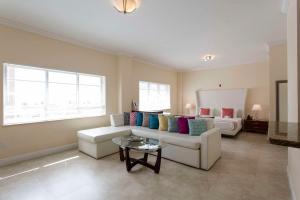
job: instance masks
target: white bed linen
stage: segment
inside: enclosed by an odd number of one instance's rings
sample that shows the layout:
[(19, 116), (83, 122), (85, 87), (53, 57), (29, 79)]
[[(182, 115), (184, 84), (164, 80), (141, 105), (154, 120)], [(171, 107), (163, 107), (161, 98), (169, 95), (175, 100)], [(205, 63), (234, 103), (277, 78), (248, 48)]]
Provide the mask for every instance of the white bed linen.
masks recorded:
[(221, 129), (221, 133), (225, 135), (235, 135), (241, 130), (242, 126), (242, 118), (226, 118), (216, 117), (214, 120), (215, 127), (219, 128)]

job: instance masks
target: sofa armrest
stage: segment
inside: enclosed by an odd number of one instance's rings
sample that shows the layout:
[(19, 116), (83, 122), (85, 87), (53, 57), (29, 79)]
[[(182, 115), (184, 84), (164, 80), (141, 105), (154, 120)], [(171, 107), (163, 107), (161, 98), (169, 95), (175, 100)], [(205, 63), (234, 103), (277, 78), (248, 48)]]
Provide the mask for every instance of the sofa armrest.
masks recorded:
[(212, 166), (221, 156), (221, 133), (219, 128), (214, 128), (207, 131), (201, 135), (201, 168), (207, 170), (209, 170)]

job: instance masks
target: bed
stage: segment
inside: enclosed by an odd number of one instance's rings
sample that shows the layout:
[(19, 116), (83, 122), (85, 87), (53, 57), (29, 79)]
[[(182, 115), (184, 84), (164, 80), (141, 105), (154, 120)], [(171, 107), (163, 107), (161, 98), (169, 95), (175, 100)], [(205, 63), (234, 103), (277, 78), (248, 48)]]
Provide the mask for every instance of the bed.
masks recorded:
[[(234, 136), (240, 132), (242, 128), (242, 122), (244, 118), (245, 114), (245, 103), (246, 99), (247, 91), (246, 89), (234, 89), (220, 90), (222, 89), (216, 90), (200, 90), (202, 89), (196, 91), (197, 103), (197, 114), (201, 108), (211, 108), (212, 112), (211, 114), (214, 118), (214, 126), (220, 128), (222, 135)], [(222, 108), (233, 108), (234, 110), (233, 118), (222, 118)], [(203, 116), (198, 116), (201, 117)]]
[(215, 127), (217, 127), (221, 129), (221, 133), (224, 135), (235, 136), (242, 128), (242, 118), (227, 118), (215, 117), (214, 122)]

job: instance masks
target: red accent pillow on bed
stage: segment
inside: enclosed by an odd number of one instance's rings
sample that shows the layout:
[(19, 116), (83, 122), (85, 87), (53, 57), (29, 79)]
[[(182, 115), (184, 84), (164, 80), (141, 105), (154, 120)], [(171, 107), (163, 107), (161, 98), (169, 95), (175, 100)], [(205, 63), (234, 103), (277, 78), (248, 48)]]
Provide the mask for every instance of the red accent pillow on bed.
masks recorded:
[(200, 115), (210, 115), (210, 109), (208, 108), (201, 108), (200, 111)]
[(233, 118), (234, 114), (234, 109), (232, 108), (222, 108), (222, 118)]

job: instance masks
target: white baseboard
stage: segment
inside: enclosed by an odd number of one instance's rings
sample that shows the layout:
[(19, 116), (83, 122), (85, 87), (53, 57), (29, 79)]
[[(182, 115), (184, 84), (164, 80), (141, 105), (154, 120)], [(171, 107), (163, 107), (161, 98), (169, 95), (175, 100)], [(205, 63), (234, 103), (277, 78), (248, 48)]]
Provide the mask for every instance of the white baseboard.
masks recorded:
[(297, 200), (296, 197), (295, 193), (293, 187), (294, 189), (291, 177), (289, 172), (289, 168), (287, 166), (287, 174), (288, 178), (289, 186), (291, 193), (291, 200)]
[(15, 163), (24, 161), (29, 160), (40, 157), (61, 152), (68, 150), (75, 149), (78, 147), (78, 144), (76, 143), (72, 144), (70, 144), (62, 146), (55, 147), (29, 153), (15, 156), (2, 159), (0, 159), (0, 167), (8, 165)]

